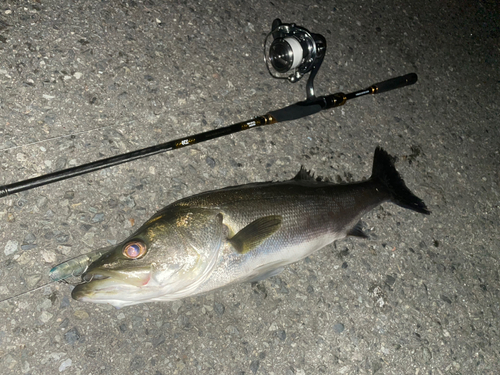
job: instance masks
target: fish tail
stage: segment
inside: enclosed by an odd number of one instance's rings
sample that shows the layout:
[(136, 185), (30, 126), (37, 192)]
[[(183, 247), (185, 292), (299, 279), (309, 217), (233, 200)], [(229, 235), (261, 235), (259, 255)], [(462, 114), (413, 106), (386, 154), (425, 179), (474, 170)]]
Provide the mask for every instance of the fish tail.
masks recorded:
[(430, 214), (430, 213), (422, 199), (419, 198), (411, 192), (394, 166), (393, 159), (387, 152), (380, 147), (377, 147), (375, 151), (371, 179), (380, 182), (387, 190), (391, 197), (392, 202), (404, 208), (410, 209), (423, 214)]

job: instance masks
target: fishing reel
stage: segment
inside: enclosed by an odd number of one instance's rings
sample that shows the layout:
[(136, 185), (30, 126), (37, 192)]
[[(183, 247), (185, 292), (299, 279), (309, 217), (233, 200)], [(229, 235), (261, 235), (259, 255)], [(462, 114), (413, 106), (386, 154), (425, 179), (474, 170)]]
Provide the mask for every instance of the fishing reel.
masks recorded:
[(280, 19), (275, 19), (272, 24), (272, 30), (267, 36), (264, 43), (264, 50), (266, 65), (271, 75), (276, 78), (287, 79), (293, 83), (298, 81), (306, 74), (310, 72), (310, 74), (306, 87), (308, 101), (316, 98), (313, 85), (313, 80), (319, 69), (323, 60), (326, 50), (326, 40), (321, 34), (314, 34), (305, 29), (294, 24), (283, 24)]

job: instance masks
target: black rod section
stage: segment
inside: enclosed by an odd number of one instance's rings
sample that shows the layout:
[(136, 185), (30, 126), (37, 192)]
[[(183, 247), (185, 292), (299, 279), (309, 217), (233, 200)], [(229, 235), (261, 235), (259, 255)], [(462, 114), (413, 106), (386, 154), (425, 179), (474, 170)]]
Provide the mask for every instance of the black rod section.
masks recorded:
[(92, 162), (78, 166), (54, 172), (37, 177), (14, 183), (8, 185), (0, 186), (0, 197), (2, 197), (48, 184), (77, 176), (138, 159), (179, 148), (227, 135), (244, 130), (272, 123), (275, 120), (270, 116), (261, 116), (254, 119), (234, 124), (223, 128), (211, 130), (175, 140), (122, 154)]
[(346, 95), (346, 100), (347, 100), (370, 94), (376, 94), (381, 93), (411, 85), (417, 82), (418, 78), (417, 74), (411, 73), (406, 75), (397, 77), (384, 81), (375, 84), (366, 89), (357, 91)]
[(89, 163), (6, 185), (0, 186), (0, 197), (2, 197), (81, 175), (134, 160), (173, 150), (256, 127), (294, 120), (309, 116), (325, 109), (341, 106), (348, 100), (371, 94), (381, 93), (413, 84), (417, 81), (417, 76), (414, 72), (403, 76), (397, 77), (373, 85), (366, 89), (347, 94), (337, 93), (297, 103), (255, 118), (251, 120), (181, 138), (164, 143), (114, 156)]

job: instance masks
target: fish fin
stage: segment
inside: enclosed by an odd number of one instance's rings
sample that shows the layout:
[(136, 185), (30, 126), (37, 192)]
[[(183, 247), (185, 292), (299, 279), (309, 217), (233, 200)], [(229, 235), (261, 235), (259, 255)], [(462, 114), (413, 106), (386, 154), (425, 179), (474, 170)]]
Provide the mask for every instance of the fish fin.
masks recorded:
[(257, 275), (247, 280), (244, 281), (246, 282), (256, 282), (261, 281), (266, 279), (277, 275), (281, 273), (284, 269), (284, 267), (280, 267), (266, 272), (262, 274)]
[(258, 246), (266, 239), (277, 231), (281, 227), (282, 221), (282, 216), (278, 215), (272, 215), (257, 219), (249, 224), (234, 235), (232, 238), (228, 240), (239, 254), (245, 254)]
[(380, 147), (377, 147), (375, 151), (371, 179), (380, 182), (387, 190), (391, 197), (392, 202), (404, 208), (410, 209), (423, 214), (430, 214), (423, 200), (414, 195), (408, 188), (400, 175), (395, 168), (393, 158), (384, 150)]
[(362, 224), (360, 220), (347, 234), (349, 236), (363, 238), (369, 238), (369, 236), (365, 233), (364, 233), (362, 229)]
[(304, 168), (304, 166), (301, 166), (301, 168), (299, 172), (297, 174), (292, 180), (299, 181), (311, 181), (315, 180), (314, 174)]
[(328, 181), (328, 179), (326, 179), (320, 176), (315, 176), (315, 174), (310, 170), (306, 170), (302, 165), (300, 170), (297, 174), (292, 180), (293, 181), (313, 181), (317, 182)]

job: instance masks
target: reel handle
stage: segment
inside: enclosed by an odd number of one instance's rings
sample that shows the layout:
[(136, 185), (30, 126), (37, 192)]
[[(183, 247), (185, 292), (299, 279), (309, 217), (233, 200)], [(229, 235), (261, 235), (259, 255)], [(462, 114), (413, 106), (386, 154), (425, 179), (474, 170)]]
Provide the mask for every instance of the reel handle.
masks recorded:
[(410, 73), (403, 76), (396, 77), (391, 79), (374, 84), (371, 88), (373, 88), (375, 94), (381, 93), (400, 88), (416, 83), (418, 78), (416, 73)]

